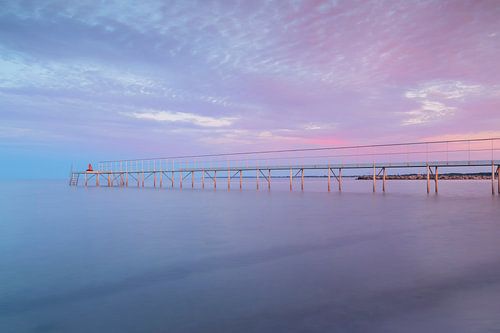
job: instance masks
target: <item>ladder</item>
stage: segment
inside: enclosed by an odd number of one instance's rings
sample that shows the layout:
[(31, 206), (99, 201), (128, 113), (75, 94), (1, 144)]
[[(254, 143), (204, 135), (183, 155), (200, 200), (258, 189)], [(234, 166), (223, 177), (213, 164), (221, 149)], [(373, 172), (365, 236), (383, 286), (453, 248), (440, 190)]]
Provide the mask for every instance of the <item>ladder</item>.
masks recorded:
[(78, 185), (79, 173), (71, 173), (71, 175), (69, 183), (70, 186), (76, 186)]

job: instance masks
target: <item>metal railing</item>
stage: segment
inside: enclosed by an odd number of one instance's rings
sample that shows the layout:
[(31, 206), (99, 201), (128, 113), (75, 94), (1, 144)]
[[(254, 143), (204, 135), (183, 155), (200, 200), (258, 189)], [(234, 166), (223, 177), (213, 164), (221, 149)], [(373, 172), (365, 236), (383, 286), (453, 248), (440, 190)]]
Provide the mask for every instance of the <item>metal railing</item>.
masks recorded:
[(95, 164), (97, 171), (126, 172), (135, 172), (168, 171), (190, 169), (228, 168), (232, 169), (245, 168), (264, 168), (279, 165), (287, 166), (317, 164), (333, 164), (354, 163), (409, 162), (456, 161), (494, 160), (500, 159), (500, 138), (483, 138), (481, 139), (470, 139), (416, 142), (364, 145), (275, 150), (271, 150), (178, 156), (152, 158), (100, 161)]

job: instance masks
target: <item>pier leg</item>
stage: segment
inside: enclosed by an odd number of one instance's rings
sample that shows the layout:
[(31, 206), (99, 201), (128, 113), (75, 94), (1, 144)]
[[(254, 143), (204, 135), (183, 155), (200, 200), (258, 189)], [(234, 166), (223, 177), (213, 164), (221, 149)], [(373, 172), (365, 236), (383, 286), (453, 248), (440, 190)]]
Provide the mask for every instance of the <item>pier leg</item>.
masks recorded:
[(438, 168), (436, 165), (435, 170), (435, 176), (434, 174), (435, 178), (434, 176), (435, 180), (435, 192), (437, 195), (438, 191)]
[(290, 168), (289, 183), (289, 188), (291, 192), (293, 189), (293, 176), (292, 172), (293, 174), (292, 168)]
[(191, 187), (194, 188), (194, 171), (192, 171), (191, 174)]
[(99, 185), (99, 178), (100, 176), (98, 171), (96, 174), (96, 187), (99, 187), (100, 183)]
[(138, 172), (136, 173), (137, 181), (137, 187), (140, 187), (140, 173)]
[(385, 194), (386, 190), (386, 169), (384, 166), (383, 171), (383, 187), (382, 189)]
[(430, 191), (430, 168), (428, 164), (426, 168), (427, 170), (427, 192), (429, 195)]
[(203, 168), (202, 173), (202, 189), (204, 189), (205, 185), (205, 172)]
[(343, 191), (342, 190), (342, 170), (343, 169), (339, 168), (338, 184), (339, 188), (339, 192)]
[(162, 188), (163, 182), (163, 171), (161, 171), (160, 174), (160, 188)]
[(174, 171), (172, 171), (171, 174), (171, 187), (174, 188)]
[(89, 186), (88, 185), (88, 176), (86, 172), (85, 174), (85, 187)]
[(230, 191), (230, 179), (231, 175), (230, 173), (230, 169), (228, 169), (227, 174), (227, 180), (228, 184), (227, 182), (228, 191)]
[(331, 190), (331, 177), (330, 172), (331, 174), (330, 170), (331, 172), (329, 165), (327, 171), (328, 187), (328, 192), (332, 191)]
[(128, 175), (129, 177), (128, 172), (126, 172), (125, 179), (126, 177), (126, 181), (125, 186), (128, 187), (128, 177), (129, 179)]
[(142, 172), (142, 187), (146, 186), (145, 185), (145, 174), (146, 173)]
[(492, 195), (495, 195), (494, 181), (495, 179), (495, 170), (493, 162), (492, 161), (491, 172), (491, 187)]
[(304, 188), (304, 169), (301, 169), (301, 189), (303, 192)]
[(112, 174), (108, 173), (108, 187), (111, 187), (111, 175)]
[(271, 171), (272, 170), (268, 169), (268, 190), (272, 189), (271, 188)]
[(256, 169), (256, 189), (259, 190), (259, 174), (260, 170), (258, 169)]
[(180, 189), (182, 189), (183, 179), (183, 174), (181, 170), (180, 173), (180, 178), (179, 176), (180, 180)]
[(240, 178), (239, 179), (239, 185), (241, 191), (242, 189), (242, 170), (240, 170), (239, 173)]
[(376, 169), (374, 164), (373, 166), (373, 191), (375, 194), (376, 190)]
[(156, 172), (154, 172), (153, 175), (154, 184), (154, 188), (156, 188), (156, 181), (157, 175), (156, 177)]
[(497, 183), (498, 183), (497, 187), (497, 191), (500, 196), (500, 166), (497, 166)]
[(217, 176), (217, 172), (218, 171), (214, 170), (214, 189), (216, 189), (216, 184), (217, 186), (216, 182)]

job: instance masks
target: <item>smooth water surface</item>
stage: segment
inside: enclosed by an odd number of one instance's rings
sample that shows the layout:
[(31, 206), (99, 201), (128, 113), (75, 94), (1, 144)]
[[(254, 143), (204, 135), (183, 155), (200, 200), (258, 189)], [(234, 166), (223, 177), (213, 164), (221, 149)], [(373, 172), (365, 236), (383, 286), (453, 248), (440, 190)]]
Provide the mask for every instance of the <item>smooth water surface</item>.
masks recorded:
[(388, 182), (388, 193), (371, 193), (371, 182), (350, 180), (342, 193), (325, 191), (325, 181), (308, 181), (305, 192), (289, 192), (287, 181), (273, 183), (273, 191), (254, 191), (252, 183), (245, 184), (246, 190), (205, 189), (69, 188), (65, 182), (5, 182), (0, 184), (0, 332), (500, 332), (500, 197), (492, 195), (488, 181), (449, 181), (440, 183), (440, 195), (426, 195), (424, 182)]

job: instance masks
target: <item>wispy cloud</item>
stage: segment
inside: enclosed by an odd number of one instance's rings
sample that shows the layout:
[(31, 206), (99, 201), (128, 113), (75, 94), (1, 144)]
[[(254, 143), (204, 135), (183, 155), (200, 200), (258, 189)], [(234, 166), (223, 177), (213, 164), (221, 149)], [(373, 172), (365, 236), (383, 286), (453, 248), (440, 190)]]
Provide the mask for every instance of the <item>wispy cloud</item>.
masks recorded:
[(325, 123), (314, 122), (310, 122), (312, 123), (308, 123), (302, 128), (307, 131), (311, 131), (328, 130), (332, 130), (336, 128), (338, 124), (334, 123), (330, 123), (324, 122)]
[(486, 98), (493, 97), (498, 94), (498, 86), (491, 87), (478, 84), (471, 84), (460, 81), (450, 81), (432, 81), (421, 85), (415, 89), (411, 89), (405, 92), (404, 96), (408, 99), (415, 101), (420, 104), (419, 108), (404, 113), (406, 117), (402, 122), (403, 125), (416, 125), (438, 121), (444, 118), (453, 116), (459, 108), (458, 106), (463, 103), (475, 98)]
[(133, 118), (140, 119), (151, 120), (160, 122), (185, 123), (189, 123), (197, 126), (206, 127), (224, 127), (232, 125), (237, 118), (233, 117), (212, 117), (200, 115), (192, 113), (181, 112), (163, 111), (146, 111), (144, 112), (137, 112), (127, 113), (125, 114)]
[(478, 84), (469, 84), (459, 81), (434, 81), (432, 82), (426, 83), (415, 89), (411, 89), (405, 93), (405, 97), (412, 99), (462, 99), (467, 97), (484, 95), (490, 93), (490, 89)]
[(441, 102), (425, 100), (421, 100), (421, 108), (406, 112), (406, 116), (409, 117), (403, 121), (403, 125), (416, 125), (430, 122), (439, 120), (444, 117), (452, 115), (456, 109), (455, 107), (447, 106)]

